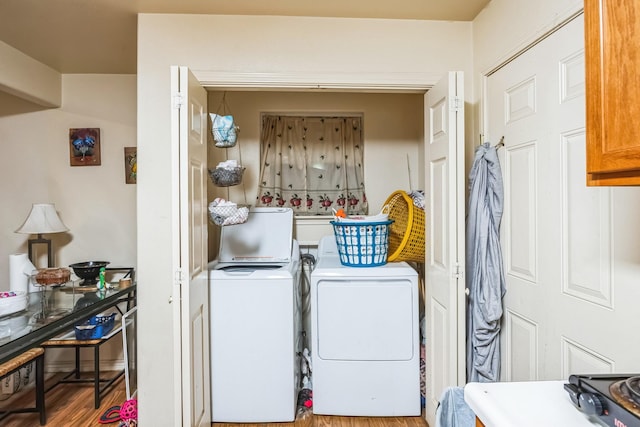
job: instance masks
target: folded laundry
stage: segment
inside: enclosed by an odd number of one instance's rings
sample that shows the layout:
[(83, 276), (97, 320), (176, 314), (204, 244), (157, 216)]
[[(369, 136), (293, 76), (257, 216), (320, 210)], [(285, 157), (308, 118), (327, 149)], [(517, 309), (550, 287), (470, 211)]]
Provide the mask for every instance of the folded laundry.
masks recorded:
[(356, 215), (346, 216), (343, 211), (339, 210), (340, 211), (333, 210), (336, 221), (341, 222), (383, 222), (388, 220), (389, 207), (390, 206), (386, 205), (382, 208), (381, 212), (375, 215), (366, 216), (364, 215)]
[(236, 168), (239, 167), (238, 161), (236, 160), (230, 159), (232, 160), (227, 160), (219, 163), (216, 168), (221, 168), (231, 170)]
[(237, 138), (237, 128), (234, 123), (233, 115), (227, 115), (223, 116), (218, 114), (210, 113), (212, 124), (212, 134), (217, 147), (231, 147), (235, 145)]
[(425, 196), (423, 191), (421, 190), (414, 190), (408, 194), (411, 199), (413, 200), (413, 204), (417, 207), (423, 210), (425, 209)]

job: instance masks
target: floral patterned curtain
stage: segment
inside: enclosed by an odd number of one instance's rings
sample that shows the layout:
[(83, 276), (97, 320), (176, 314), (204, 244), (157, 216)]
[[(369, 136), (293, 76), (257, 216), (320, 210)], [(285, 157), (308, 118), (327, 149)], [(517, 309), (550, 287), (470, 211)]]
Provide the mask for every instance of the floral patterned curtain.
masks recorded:
[(362, 117), (304, 117), (265, 115), (263, 119), (261, 138), (261, 168), (256, 206), (281, 206), (292, 207), (296, 215), (333, 215), (332, 209), (343, 208), (347, 214), (368, 214), (368, 207), (364, 187)]

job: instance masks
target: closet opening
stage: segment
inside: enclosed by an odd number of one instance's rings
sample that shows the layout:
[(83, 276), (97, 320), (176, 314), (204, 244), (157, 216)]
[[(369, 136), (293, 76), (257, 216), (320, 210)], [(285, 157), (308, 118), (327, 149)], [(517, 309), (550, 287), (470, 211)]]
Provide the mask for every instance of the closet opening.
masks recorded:
[[(331, 117), (357, 116), (362, 118), (363, 164), (364, 183), (368, 207), (367, 214), (373, 215), (381, 211), (387, 198), (399, 189), (405, 191), (422, 190), (425, 181), (424, 146), (424, 90), (408, 91), (307, 91), (270, 88), (262, 90), (237, 88), (207, 87), (209, 112), (213, 114), (224, 98), (238, 128), (236, 144), (231, 147), (217, 147), (210, 131), (208, 137), (208, 165), (210, 169), (230, 160), (239, 162), (244, 169), (241, 184), (219, 187), (208, 181), (208, 201), (222, 198), (241, 205), (254, 206), (261, 196), (259, 188), (261, 164), (264, 160), (261, 148), (261, 128), (264, 115)], [(298, 243), (302, 256), (317, 260), (319, 243), (323, 236), (334, 235), (330, 222), (334, 217), (330, 210), (313, 215), (294, 215), (294, 236)], [(303, 328), (306, 343), (312, 347), (311, 328), (311, 314), (309, 292), (312, 265), (303, 262), (300, 273)], [(425, 355), (423, 329), (424, 307), (424, 265), (413, 263), (419, 279), (419, 324), (415, 326), (419, 331), (421, 348), (420, 355), (421, 390), (424, 394), (424, 359)], [(221, 227), (209, 224), (209, 259), (214, 260), (218, 253)], [(287, 205), (291, 198), (281, 196)]]

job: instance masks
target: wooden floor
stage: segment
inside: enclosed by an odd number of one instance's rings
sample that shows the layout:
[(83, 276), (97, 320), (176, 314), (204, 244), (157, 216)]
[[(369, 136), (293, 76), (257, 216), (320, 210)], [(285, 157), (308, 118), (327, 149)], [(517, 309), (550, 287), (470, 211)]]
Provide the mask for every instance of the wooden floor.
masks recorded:
[[(103, 398), (100, 409), (94, 410), (94, 404), (93, 387), (91, 385), (61, 384), (46, 394), (47, 426), (54, 427), (67, 427), (112, 426), (117, 427), (118, 423), (106, 424), (101, 424), (97, 421), (103, 413), (113, 406), (123, 404), (126, 399), (124, 380), (121, 378), (116, 384), (115, 388)], [(424, 417), (385, 417), (377, 418), (355, 417), (319, 416), (310, 415), (302, 418), (293, 423), (269, 423), (251, 424), (229, 423), (212, 423), (212, 427), (364, 427), (428, 427)], [(13, 414), (0, 422), (1, 427), (39, 427), (39, 418), (37, 414)], [(0, 408), (6, 408), (9, 404), (23, 407), (32, 406), (34, 401), (34, 394), (31, 389), (14, 397), (9, 400), (0, 401)], [(54, 377), (46, 381), (47, 385), (58, 378)]]
[[(92, 384), (60, 384), (46, 394), (45, 401), (47, 420), (47, 427), (68, 427), (110, 426), (117, 427), (118, 423), (108, 424), (101, 424), (97, 421), (103, 413), (113, 406), (123, 404), (126, 399), (126, 393), (124, 379), (122, 376), (115, 384), (113, 390), (103, 397), (99, 410), (94, 409), (94, 396)], [(35, 427), (39, 425), (39, 414), (12, 414), (0, 422), (1, 427)], [(0, 408), (5, 408), (9, 405), (16, 407), (30, 407), (34, 405), (34, 391), (30, 389), (6, 401), (0, 401)], [(47, 380), (46, 388), (52, 383), (61, 375), (57, 375)], [(105, 377), (112, 373), (105, 372)]]
[(293, 423), (267, 423), (251, 424), (229, 423), (212, 423), (212, 427), (428, 427), (424, 417), (378, 417), (374, 418), (368, 417), (350, 417), (328, 416), (312, 415), (304, 419), (297, 420)]

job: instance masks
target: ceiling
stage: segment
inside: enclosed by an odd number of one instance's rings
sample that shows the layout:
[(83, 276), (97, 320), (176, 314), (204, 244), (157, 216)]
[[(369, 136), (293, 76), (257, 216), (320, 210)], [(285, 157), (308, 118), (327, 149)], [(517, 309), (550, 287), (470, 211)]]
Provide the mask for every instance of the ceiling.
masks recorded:
[(136, 13), (170, 13), (258, 15), (407, 19), (461, 21), (471, 21), (491, 0), (397, 0), (384, 2), (371, 0), (156, 0), (0, 0), (0, 40), (62, 73), (136, 74)]

